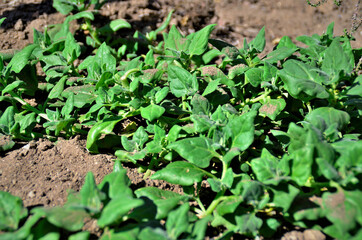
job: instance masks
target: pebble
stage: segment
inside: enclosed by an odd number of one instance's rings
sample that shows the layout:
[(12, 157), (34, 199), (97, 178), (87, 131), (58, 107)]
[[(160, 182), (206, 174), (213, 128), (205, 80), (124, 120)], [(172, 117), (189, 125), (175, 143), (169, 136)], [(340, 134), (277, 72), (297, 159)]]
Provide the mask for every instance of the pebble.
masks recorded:
[(321, 232), (317, 230), (312, 229), (308, 229), (304, 231), (304, 239), (313, 240), (325, 240), (326, 238), (326, 236)]
[(35, 196), (35, 192), (34, 191), (30, 191), (27, 196), (30, 198), (34, 198)]
[(24, 29), (24, 25), (21, 19), (19, 19), (16, 23), (14, 27), (15, 30), (18, 31), (23, 31)]

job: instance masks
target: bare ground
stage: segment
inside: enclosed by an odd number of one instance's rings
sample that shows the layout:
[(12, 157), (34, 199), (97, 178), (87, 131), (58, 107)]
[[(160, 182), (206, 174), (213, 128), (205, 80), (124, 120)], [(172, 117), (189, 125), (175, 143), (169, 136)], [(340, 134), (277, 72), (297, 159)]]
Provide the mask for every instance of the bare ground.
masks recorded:
[[(283, 36), (288, 34), (294, 41), (296, 36), (302, 35), (321, 34), (331, 22), (335, 20), (335, 31), (336, 35), (343, 34), (343, 28), (350, 30), (357, 0), (344, 1), (342, 7), (336, 8), (331, 1), (319, 8), (313, 8), (307, 5), (304, 0), (281, 0), (277, 1), (263, 0), (213, 0), (197, 1), (185, 0), (181, 1), (169, 0), (133, 0), (129, 1), (111, 1), (103, 7), (101, 14), (106, 19), (111, 20), (123, 18), (130, 22), (135, 29), (146, 32), (159, 26), (170, 11), (174, 9), (172, 24), (176, 24), (184, 34), (188, 34), (205, 26), (214, 23), (218, 24), (212, 36), (222, 39), (240, 47), (244, 38), (252, 39), (265, 24), (266, 28), (267, 51), (272, 49), (274, 41)], [(25, 206), (43, 205), (48, 206), (63, 205), (66, 199), (68, 189), (78, 191), (82, 185), (87, 172), (92, 171), (98, 184), (104, 176), (112, 171), (114, 156), (104, 154), (90, 155), (85, 148), (85, 140), (78, 137), (68, 140), (60, 140), (54, 143), (46, 139), (17, 144), (18, 148), (12, 151), (0, 155), (0, 190), (9, 192), (22, 198)], [(65, 17), (53, 9), (51, 1), (43, 0), (2, 0), (0, 4), (0, 18), (7, 17), (0, 29), (0, 50), (20, 49), (32, 42), (33, 27), (41, 32), (46, 26), (64, 21)], [(143, 180), (143, 175), (138, 173), (137, 169), (127, 167), (129, 177), (134, 188), (142, 186), (155, 186), (165, 189), (181, 192), (181, 189), (161, 181)], [(308, 231), (293, 231), (285, 234), (282, 239), (325, 239), (324, 235), (319, 232), (315, 233)], [(353, 35), (357, 38), (353, 47), (362, 47), (362, 28)], [(362, 15), (360, 10), (358, 17)]]

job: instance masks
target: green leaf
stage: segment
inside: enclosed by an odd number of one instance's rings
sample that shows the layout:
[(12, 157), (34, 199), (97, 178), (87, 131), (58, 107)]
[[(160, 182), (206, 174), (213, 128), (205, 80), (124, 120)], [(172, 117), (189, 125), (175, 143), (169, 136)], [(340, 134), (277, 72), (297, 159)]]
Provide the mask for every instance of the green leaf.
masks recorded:
[[(158, 227), (156, 228), (147, 227), (143, 229), (137, 237), (139, 237), (136, 239), (142, 240), (169, 240), (170, 238), (168, 236), (167, 232), (161, 228)], [(130, 238), (124, 238), (127, 239), (132, 239)], [(133, 238), (135, 239), (137, 238)]]
[(241, 216), (236, 216), (235, 219), (237, 224), (239, 228), (240, 233), (249, 234), (256, 236), (263, 223), (263, 220), (259, 218), (252, 213), (250, 214), (245, 214)]
[(187, 198), (189, 197), (181, 195), (177, 193), (160, 189), (159, 189), (155, 187), (147, 187), (145, 188), (140, 188), (135, 191), (135, 193), (138, 198), (142, 197), (146, 197), (153, 201), (154, 203), (157, 207), (157, 212), (156, 219), (161, 219), (167, 216), (169, 212), (181, 203), (189, 199)]
[[(78, 204), (81, 204), (82, 207), (88, 211), (86, 212), (96, 213), (100, 212), (102, 205), (101, 201), (103, 197), (102, 193), (99, 190), (95, 182), (94, 176), (92, 172), (88, 172), (85, 178), (85, 181), (79, 193), (80, 197), (80, 201)], [(77, 203), (78, 202), (69, 201), (70, 205), (77, 205)]]
[(259, 114), (266, 116), (268, 116), (271, 120), (275, 120), (277, 116), (281, 113), (284, 108), (285, 108), (286, 104), (285, 100), (281, 98), (277, 99), (267, 99), (259, 109)]
[(68, 63), (72, 62), (78, 58), (80, 56), (81, 52), (81, 48), (80, 46), (75, 39), (72, 33), (69, 32), (67, 35), (64, 49), (62, 53)]
[(89, 218), (89, 214), (85, 211), (82, 209), (69, 209), (64, 207), (60, 207), (56, 206), (57, 207), (49, 208), (36, 208), (31, 211), (33, 214), (37, 214), (41, 213), (47, 220), (48, 221), (55, 226), (59, 227), (72, 232), (81, 230), (84, 225), (85, 219)]
[(222, 183), (220, 179), (210, 178), (208, 179), (207, 180), (207, 181), (210, 185), (212, 191), (217, 193), (222, 191), (223, 190), (227, 189), (226, 188), (223, 183)]
[[(328, 179), (337, 181), (339, 177), (337, 172), (334, 168), (335, 157), (335, 153), (330, 144), (323, 140), (321, 132), (310, 125), (306, 125), (305, 128), (300, 128), (291, 122), (288, 132), (291, 140), (288, 150), (292, 159), (292, 178), (297, 181), (299, 185), (304, 185), (308, 179), (313, 176), (315, 178), (323, 175)], [(317, 163), (319, 168), (312, 168), (315, 162)]]
[(141, 116), (146, 119), (152, 122), (152, 121), (156, 120), (162, 116), (165, 111), (165, 108), (161, 106), (153, 104), (152, 104), (148, 106), (144, 108), (145, 107), (141, 107)]
[(275, 63), (276, 63), (281, 60), (283, 60), (291, 56), (295, 52), (296, 52), (298, 48), (297, 47), (293, 48), (291, 48), (288, 46), (278, 48), (277, 49), (273, 51), (268, 54), (266, 59), (264, 60), (272, 64)]
[(140, 81), (145, 84), (153, 82), (158, 82), (162, 76), (163, 75), (163, 71), (156, 69), (146, 69), (148, 70), (143, 70), (143, 75), (140, 76)]
[(238, 64), (240, 65), (233, 66), (233, 67), (229, 69), (228, 77), (231, 79), (235, 79), (234, 78), (243, 74), (248, 70), (251, 69), (250, 67), (246, 66), (243, 64)]
[(28, 215), (28, 213), (27, 209), (23, 207), (23, 204), (21, 198), (14, 196), (7, 192), (0, 191), (0, 230), (9, 230), (13, 231), (18, 229), (18, 227), (20, 220)]
[(304, 101), (308, 101), (315, 98), (319, 98), (324, 99), (329, 97), (329, 94), (321, 84), (324, 80), (324, 77), (320, 76), (315, 68), (309, 66), (300, 61), (294, 60), (288, 60), (283, 64), (283, 69), (278, 72), (281, 78), (285, 85), (284, 86), (291, 95), (295, 98), (300, 99)]
[(213, 39), (209, 39), (209, 43), (213, 45), (215, 47), (220, 51), (230, 58), (231, 60), (235, 60), (240, 54), (239, 50), (234, 46), (228, 43), (221, 40)]
[(212, 66), (205, 66), (201, 68), (201, 72), (202, 76), (207, 76), (208, 78), (206, 79), (215, 80), (219, 80), (221, 84), (224, 84), (230, 87), (235, 86), (235, 82), (231, 80), (225, 75), (223, 71), (216, 67), (211, 65)]
[(278, 162), (279, 162), (278, 158), (274, 157), (266, 148), (262, 149), (261, 157), (259, 158), (253, 159), (251, 162), (251, 167), (254, 173), (259, 181), (264, 182), (270, 179), (277, 178), (283, 175), (282, 174), (282, 173), (278, 167)]
[(205, 239), (205, 236), (207, 228), (212, 219), (212, 216), (209, 215), (199, 220), (193, 225), (193, 229), (192, 233), (191, 238), (197, 240), (201, 240)]
[(65, 15), (69, 14), (72, 10), (76, 9), (76, 5), (75, 5), (71, 2), (64, 0), (54, 0), (53, 3), (53, 7), (59, 12), (64, 15)]
[(63, 228), (69, 231), (77, 231), (81, 230), (84, 224), (85, 217), (89, 217), (89, 214), (82, 209), (69, 209), (64, 207), (42, 208), (38, 207), (40, 208), (36, 208), (31, 211), (33, 213), (40, 213), (45, 216), (48, 221), (54, 225), (58, 227)]
[(281, 224), (277, 219), (273, 218), (267, 218), (266, 221), (263, 222), (263, 225), (261, 229), (260, 230), (261, 235), (266, 237), (267, 238), (271, 238), (277, 231)]
[(31, 44), (22, 49), (21, 51), (15, 54), (7, 66), (6, 70), (8, 71), (10, 70), (15, 72), (16, 73), (20, 73), (21, 70), (28, 64), (34, 50), (39, 47), (37, 44)]
[(286, 36), (283, 36), (280, 40), (277, 46), (277, 49), (285, 47), (288, 48), (296, 50), (297, 48), (297, 47), (293, 42), (290, 37)]
[(83, 231), (78, 233), (73, 234), (70, 236), (69, 236), (68, 240), (88, 240), (90, 236), (90, 232), (87, 231)]
[(177, 29), (175, 25), (173, 25), (170, 30), (168, 34), (164, 33), (165, 44), (164, 47), (166, 55), (176, 56), (179, 57), (175, 52), (179, 52), (179, 55), (181, 55), (181, 52), (186, 52), (190, 43), (190, 41), (182, 36), (180, 32)]
[(265, 37), (265, 25), (259, 32), (257, 35), (249, 44), (250, 47), (255, 49), (260, 53), (264, 50), (266, 42)]
[(159, 81), (161, 78), (163, 73), (164, 72), (157, 69), (146, 69), (148, 70), (143, 70), (143, 74), (141, 77), (140, 75), (141, 83), (147, 84), (145, 83), (155, 82)]
[(305, 148), (297, 151), (294, 151), (291, 157), (293, 158), (292, 173), (291, 177), (294, 180), (300, 185), (302, 186), (306, 184), (307, 180), (312, 176), (313, 153), (313, 148)]
[(222, 161), (228, 164), (232, 161), (233, 158), (239, 155), (241, 151), (240, 150), (239, 148), (235, 147), (233, 148), (232, 148), (223, 156)]
[(211, 61), (222, 54), (219, 50), (215, 49), (211, 49), (207, 51), (202, 55), (202, 59), (205, 64), (209, 64)]
[(20, 132), (23, 133), (30, 133), (34, 127), (36, 123), (36, 113), (33, 112), (21, 117), (18, 121), (20, 125)]
[(182, 127), (178, 126), (179, 125), (174, 125), (170, 130), (168, 133), (168, 135), (166, 137), (169, 143), (175, 142), (178, 139), (180, 131), (182, 130)]
[(213, 157), (219, 157), (219, 154), (216, 153), (212, 146), (212, 140), (208, 138), (204, 137), (196, 137), (192, 138), (186, 138), (170, 144), (166, 147), (176, 151), (183, 158), (199, 167), (204, 168), (209, 167), (210, 161)]
[(60, 97), (64, 90), (64, 86), (66, 81), (68, 77), (67, 76), (63, 76), (65, 77), (62, 77), (52, 89), (49, 94), (48, 97), (49, 99), (53, 99), (58, 98)]
[(245, 72), (245, 78), (246, 82), (250, 82), (250, 84), (254, 87), (256, 87), (261, 83), (263, 79), (264, 71), (262, 68), (251, 68)]
[(186, 70), (180, 67), (173, 65), (170, 64), (168, 67), (168, 79), (170, 83), (170, 87), (171, 91), (176, 97), (180, 97), (188, 95), (193, 95), (198, 89), (198, 82), (195, 76), (190, 73)]
[(217, 80), (210, 81), (204, 91), (202, 95), (203, 96), (205, 96), (212, 93), (216, 90), (217, 90), (218, 87), (220, 83), (220, 79), (215, 79)]
[(169, 93), (170, 89), (169, 87), (163, 87), (162, 89), (155, 94), (155, 103), (158, 104), (167, 97), (168, 93)]
[(271, 191), (273, 192), (273, 196), (272, 200), (274, 204), (278, 207), (282, 208), (284, 212), (288, 211), (296, 196), (299, 194), (300, 190), (291, 184), (283, 182), (282, 182), (277, 186), (272, 186)]
[(320, 107), (307, 114), (305, 118), (305, 120), (309, 122), (319, 129), (323, 132), (327, 129), (332, 125), (335, 125), (338, 130), (341, 131), (348, 124), (350, 120), (350, 116), (347, 112), (330, 107)]
[(100, 80), (101, 77), (103, 73), (108, 71), (109, 72), (113, 73), (116, 69), (116, 60), (114, 56), (112, 54), (110, 48), (105, 44), (107, 43), (103, 43), (97, 50), (96, 55), (94, 56), (88, 56), (82, 64), (80, 64), (79, 68), (82, 69), (87, 68), (88, 72), (88, 79), (96, 80)]
[(0, 19), (0, 27), (1, 25), (6, 19), (6, 17), (4, 17)]
[(102, 182), (98, 185), (98, 189), (99, 189), (104, 193), (106, 193), (109, 198), (112, 199), (126, 196), (133, 197), (133, 191), (128, 187), (132, 184), (131, 183), (127, 175), (127, 170), (122, 168), (116, 171), (118, 172), (113, 171), (113, 172), (105, 176)]
[(15, 123), (15, 108), (12, 106), (6, 108), (5, 112), (3, 112), (0, 118), (0, 131), (7, 135), (11, 135), (11, 130)]
[(210, 112), (211, 107), (209, 101), (204, 97), (198, 94), (195, 94), (192, 99), (191, 101), (192, 109), (192, 113), (195, 114), (201, 114), (208, 115)]
[(243, 202), (243, 200), (242, 196), (239, 196), (233, 195), (231, 196), (230, 196), (225, 200), (220, 203), (216, 208), (215, 211), (222, 216), (223, 215), (227, 214), (234, 213), (239, 205)]
[(72, 111), (73, 111), (74, 107), (74, 94), (70, 94), (69, 98), (66, 101), (64, 106), (61, 111), (62, 116), (65, 117), (69, 116)]
[(336, 162), (336, 166), (340, 167), (342, 169), (358, 168), (362, 168), (362, 140), (356, 141), (349, 140), (345, 139), (342, 140), (337, 142), (332, 143), (332, 146), (339, 154), (340, 155)]
[(112, 118), (106, 119), (100, 122), (97, 122), (89, 131), (87, 137), (87, 142), (86, 146), (89, 152), (94, 152), (94, 153), (98, 152), (98, 148), (96, 144), (96, 142), (100, 137), (103, 134), (108, 134), (112, 132), (115, 125), (123, 119), (122, 117), (118, 118)]
[(243, 189), (242, 194), (241, 194), (245, 202), (249, 204), (256, 204), (264, 194), (264, 190), (263, 187), (260, 182), (254, 181), (248, 181), (243, 184)]
[(327, 49), (326, 49), (321, 69), (330, 75), (330, 79), (329, 79), (331, 83), (337, 82), (340, 78), (340, 72), (344, 72), (346, 74), (350, 74), (353, 69), (354, 65), (350, 63), (355, 61), (353, 59), (351, 60), (349, 55), (347, 55), (342, 47), (338, 38), (337, 38), (333, 40), (333, 41)]
[(4, 152), (7, 151), (11, 149), (15, 146), (15, 142), (13, 141), (11, 137), (4, 135), (0, 133), (0, 152)]
[(209, 37), (214, 28), (215, 28), (216, 24), (212, 24), (207, 26), (193, 34), (192, 34), (187, 37), (190, 41), (190, 43), (188, 47), (188, 52), (191, 56), (196, 55), (200, 55), (205, 52), (208, 43)]
[(130, 161), (135, 164), (136, 164), (137, 160), (140, 160), (144, 158), (148, 154), (147, 149), (144, 149), (140, 151), (127, 152), (122, 150), (117, 150), (115, 153), (116, 157), (117, 155), (118, 160), (125, 161)]
[(31, 233), (31, 237), (33, 237), (33, 239), (40, 239), (55, 240), (59, 240), (60, 238), (59, 228), (55, 226), (45, 219), (42, 219), (37, 225), (32, 228)]
[(131, 28), (131, 26), (126, 20), (122, 19), (116, 19), (118, 20), (114, 20), (110, 22), (110, 28), (115, 32), (119, 30), (119, 29), (126, 28)]
[(254, 140), (254, 119), (256, 116), (257, 112), (255, 111), (251, 111), (242, 115), (232, 119), (226, 124), (225, 129), (225, 133), (232, 141), (231, 148), (237, 147), (238, 148), (242, 151), (246, 150), (253, 142)]
[(169, 164), (164, 168), (158, 171), (151, 176), (151, 179), (164, 180), (170, 183), (174, 184), (178, 184), (184, 186), (190, 186), (194, 184), (196, 182), (201, 182), (204, 176), (207, 175), (207, 172), (197, 167), (193, 164), (186, 162), (181, 161), (177, 161)]
[(121, 140), (122, 145), (125, 150), (129, 152), (132, 152), (137, 149), (137, 144), (133, 140), (129, 140), (125, 135), (122, 135)]
[(67, 16), (65, 20), (62, 24), (59, 25), (61, 26), (60, 30), (56, 31), (53, 38), (54, 41), (61, 41), (65, 39), (65, 37), (70, 30), (69, 31), (71, 21), (83, 18), (91, 20), (94, 20), (94, 14), (90, 11), (82, 11), (75, 14)]
[(331, 193), (327, 192), (323, 194), (322, 198), (323, 198), (322, 206), (324, 211), (327, 218), (332, 224), (331, 226), (325, 229), (326, 233), (337, 239), (345, 239), (345, 236), (349, 234), (349, 231), (356, 227), (357, 221), (361, 223), (361, 217), (362, 210), (360, 204), (362, 192), (357, 190), (353, 191), (343, 191), (341, 190), (336, 193)]
[(351, 96), (360, 97), (362, 96), (362, 75), (361, 75), (357, 77), (354, 81), (352, 86), (348, 88), (347, 95)]
[(133, 136), (132, 140), (137, 144), (137, 148), (140, 149), (142, 149), (145, 142), (146, 143), (148, 140), (148, 135), (144, 129), (143, 125), (142, 127), (141, 125), (136, 131)]
[(129, 212), (131, 210), (134, 208), (141, 206), (143, 204), (143, 200), (139, 199), (135, 199), (126, 195), (124, 196), (120, 196), (116, 198), (113, 198), (102, 210), (101, 216), (100, 217), (97, 222), (97, 225), (102, 228), (103, 228), (114, 223)]
[(199, 115), (197, 115), (193, 114), (192, 116), (191, 114), (191, 120), (194, 124), (194, 127), (196, 131), (202, 133), (207, 131), (212, 127), (215, 122), (211, 120), (208, 116), (203, 114)]
[(264, 63), (263, 70), (264, 68), (263, 80), (264, 82), (268, 82), (267, 84), (268, 87), (270, 83), (272, 84), (277, 80), (278, 68), (275, 66), (271, 64), (267, 61), (265, 61)]
[(175, 210), (169, 213), (166, 223), (166, 229), (169, 236), (173, 239), (178, 239), (179, 236), (188, 229), (189, 223), (188, 218), (189, 204), (185, 203)]
[(2, 91), (2, 95), (6, 94), (6, 93), (10, 92), (15, 89), (24, 84), (24, 82), (20, 80), (17, 80), (7, 85)]
[(42, 214), (37, 213), (29, 217), (22, 227), (18, 229), (18, 230), (14, 232), (2, 233), (0, 239), (3, 240), (25, 239), (30, 235), (32, 230), (33, 230), (35, 225), (39, 222), (39, 220), (43, 217)]

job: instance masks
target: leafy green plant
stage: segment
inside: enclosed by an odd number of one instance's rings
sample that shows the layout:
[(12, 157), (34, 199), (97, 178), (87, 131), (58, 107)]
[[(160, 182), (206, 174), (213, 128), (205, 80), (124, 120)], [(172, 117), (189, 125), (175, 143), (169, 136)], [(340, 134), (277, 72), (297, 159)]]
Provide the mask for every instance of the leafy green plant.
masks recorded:
[[(188, 236), (194, 239), (204, 239), (208, 219), (198, 219), (189, 209), (186, 196), (155, 188), (140, 189), (134, 194), (129, 187), (130, 182), (126, 175), (126, 170), (116, 167), (114, 172), (106, 176), (103, 181), (97, 187), (92, 172), (87, 175), (83, 186), (79, 193), (72, 193), (68, 196), (68, 200), (63, 207), (46, 208), (40, 207), (34, 208), (28, 213), (27, 209), (22, 207), (21, 200), (5, 192), (0, 192), (0, 199), (1, 213), (0, 217), (2, 230), (13, 230), (13, 232), (1, 234), (0, 239), (18, 239), (46, 237), (52, 236), (52, 239), (61, 239), (68, 235), (70, 239), (88, 239), (91, 233), (81, 230), (85, 219), (95, 219), (99, 227), (104, 230), (100, 239), (109, 239), (135, 237), (142, 239), (149, 237), (165, 239), (176, 239), (181, 236)], [(18, 229), (19, 220), (28, 217), (23, 226)], [(159, 219), (163, 218), (168, 215), (167, 223), (163, 226)], [(182, 201), (186, 203), (179, 206)]]
[[(312, 4), (310, 0), (306, 0), (306, 1), (310, 6), (317, 7), (327, 2), (329, 0), (325, 0), (317, 1), (318, 2), (313, 4), (313, 2)], [(340, 6), (342, 2), (342, 0), (334, 0), (334, 3), (336, 6)]]
[[(0, 238), (9, 239), (35, 238), (49, 234), (56, 239), (66, 237), (88, 239), (90, 233), (81, 231), (85, 217), (94, 219), (102, 230), (102, 239), (153, 237), (159, 239), (203, 239), (207, 229), (214, 231), (224, 239), (234, 236), (271, 237), (287, 225), (318, 229), (334, 239), (358, 239), (361, 234), (360, 182), (362, 165), (361, 116), (361, 78), (358, 74), (362, 49), (352, 49), (350, 35), (334, 36), (332, 22), (323, 35), (301, 36), (296, 39), (306, 46), (301, 48), (285, 35), (271, 52), (261, 57), (266, 45), (264, 27), (250, 43), (245, 40), (241, 50), (221, 40), (209, 38), (215, 25), (209, 25), (187, 36), (182, 35), (175, 25), (167, 33), (163, 32), (163, 41), (157, 42), (156, 36), (167, 27), (172, 11), (161, 27), (145, 35), (136, 32), (134, 36), (141, 39), (147, 47), (142, 49), (123, 39), (108, 42), (107, 36), (124, 27), (129, 27), (123, 20), (112, 22), (103, 29), (92, 27), (94, 16), (86, 2), (58, 1), (58, 6), (72, 6), (73, 15), (69, 15), (64, 23), (41, 32), (35, 31), (33, 43), (7, 59), (1, 58), (1, 98), (0, 133), (13, 139), (28, 140), (39, 137), (57, 138), (82, 134), (87, 136), (87, 150), (95, 154), (105, 150), (116, 155), (115, 170), (97, 186), (90, 172), (79, 194), (70, 194), (64, 207), (32, 209), (29, 214), (17, 198), (1, 192), (1, 218), (10, 224), (0, 226), (5, 233)], [(131, 190), (129, 180), (119, 165), (124, 162), (131, 163), (152, 180), (163, 180), (182, 187), (183, 194), (150, 187)], [(79, 42), (69, 30), (70, 21), (85, 20), (81, 31), (89, 31), (88, 45)], [(46, 96), (33, 106), (25, 100), (25, 96)], [(45, 75), (39, 79), (34, 70), (39, 62)], [(80, 59), (85, 52), (92, 53)]]
[(65, 15), (66, 15), (73, 11), (79, 12), (88, 10), (91, 6), (95, 9), (93, 10), (99, 10), (106, 2), (107, 4), (107, 0), (102, 1), (96, 0), (87, 1), (83, 0), (57, 0), (53, 1), (53, 7), (59, 12)]

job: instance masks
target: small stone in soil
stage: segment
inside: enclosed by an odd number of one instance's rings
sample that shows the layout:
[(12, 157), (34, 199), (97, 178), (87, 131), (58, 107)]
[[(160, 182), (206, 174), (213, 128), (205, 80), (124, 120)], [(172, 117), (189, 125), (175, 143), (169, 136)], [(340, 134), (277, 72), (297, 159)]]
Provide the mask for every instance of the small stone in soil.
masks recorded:
[(24, 25), (21, 19), (19, 19), (14, 26), (14, 30), (19, 31), (23, 31), (24, 29)]

